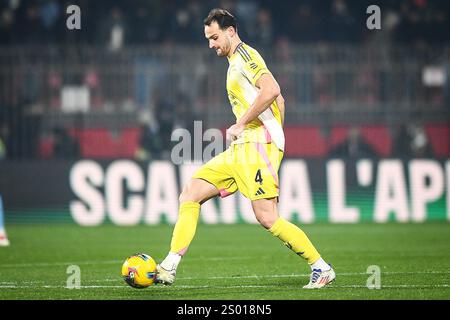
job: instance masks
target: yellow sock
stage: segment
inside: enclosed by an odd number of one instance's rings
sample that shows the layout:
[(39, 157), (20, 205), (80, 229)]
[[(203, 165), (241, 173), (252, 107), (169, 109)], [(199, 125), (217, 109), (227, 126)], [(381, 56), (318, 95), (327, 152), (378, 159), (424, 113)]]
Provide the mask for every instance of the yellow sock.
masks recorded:
[(194, 237), (199, 216), (200, 212), (200, 204), (196, 202), (185, 202), (180, 205), (179, 212), (179, 216), (173, 232), (171, 243), (171, 247), (170, 252), (178, 253), (181, 256), (185, 254), (187, 250), (189, 245)]
[(300, 228), (286, 220), (280, 217), (268, 231), (285, 243), (285, 245), (297, 254), (307, 260), (310, 265), (317, 261), (320, 257), (320, 255), (307, 236)]

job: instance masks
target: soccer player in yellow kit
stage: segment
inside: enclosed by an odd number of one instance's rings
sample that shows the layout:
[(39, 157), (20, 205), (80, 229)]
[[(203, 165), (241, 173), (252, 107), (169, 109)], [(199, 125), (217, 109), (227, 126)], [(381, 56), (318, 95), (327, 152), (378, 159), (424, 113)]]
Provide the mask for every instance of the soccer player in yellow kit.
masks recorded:
[(227, 138), (232, 141), (229, 148), (209, 161), (198, 170), (184, 188), (179, 198), (180, 205), (178, 220), (174, 229), (169, 254), (157, 267), (157, 283), (169, 285), (174, 282), (177, 268), (195, 234), (201, 204), (210, 199), (217, 196), (225, 197), (239, 190), (244, 196), (250, 199), (254, 213), (260, 224), (298, 255), (307, 260), (312, 270), (309, 283), (303, 287), (309, 289), (320, 288), (332, 282), (336, 276), (331, 266), (325, 262), (303, 231), (295, 225), (279, 216), (277, 206), (279, 192), (278, 171), (284, 151), (284, 135), (282, 127), (284, 119), (284, 100), (280, 92), (280, 87), (268, 69), (263, 59), (257, 51), (241, 41), (238, 35), (235, 18), (228, 11), (221, 9), (212, 9), (204, 22), (205, 37), (209, 40), (209, 47), (215, 50), (218, 56), (228, 58), (229, 65), (226, 85), (228, 96), (237, 122), (226, 130)]

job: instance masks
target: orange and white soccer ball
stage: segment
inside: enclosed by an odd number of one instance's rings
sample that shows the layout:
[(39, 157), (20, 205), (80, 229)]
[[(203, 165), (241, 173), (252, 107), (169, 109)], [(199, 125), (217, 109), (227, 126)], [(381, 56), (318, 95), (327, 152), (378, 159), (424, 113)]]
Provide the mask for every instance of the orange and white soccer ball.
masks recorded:
[(143, 253), (139, 253), (131, 256), (126, 259), (122, 266), (121, 274), (127, 284), (134, 288), (145, 288), (155, 283), (156, 275), (156, 263), (154, 259), (150, 256)]

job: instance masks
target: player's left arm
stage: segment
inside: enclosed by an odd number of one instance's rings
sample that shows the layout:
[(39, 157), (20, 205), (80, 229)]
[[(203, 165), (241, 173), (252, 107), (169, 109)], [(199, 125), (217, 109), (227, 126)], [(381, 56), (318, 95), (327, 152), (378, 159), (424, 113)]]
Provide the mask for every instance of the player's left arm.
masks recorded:
[(263, 112), (281, 95), (280, 88), (277, 82), (271, 73), (268, 72), (261, 75), (256, 82), (255, 86), (260, 89), (258, 94), (253, 103), (250, 107), (237, 122), (227, 130), (227, 135), (231, 140), (235, 140), (244, 130), (246, 125), (255, 119)]

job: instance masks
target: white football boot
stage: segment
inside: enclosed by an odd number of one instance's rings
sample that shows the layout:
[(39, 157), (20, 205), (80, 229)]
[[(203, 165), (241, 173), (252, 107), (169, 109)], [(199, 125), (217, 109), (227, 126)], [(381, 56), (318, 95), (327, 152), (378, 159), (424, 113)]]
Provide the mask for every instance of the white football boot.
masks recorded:
[(175, 279), (176, 271), (175, 269), (171, 270), (167, 270), (162, 267), (158, 264), (157, 266), (156, 281), (157, 284), (170, 285), (172, 285)]
[(323, 271), (320, 269), (313, 269), (313, 270), (310, 277), (310, 282), (306, 285), (302, 287), (305, 289), (316, 289), (321, 288), (331, 283), (335, 280), (336, 276), (336, 275), (333, 269), (330, 264), (330, 269), (325, 271)]

